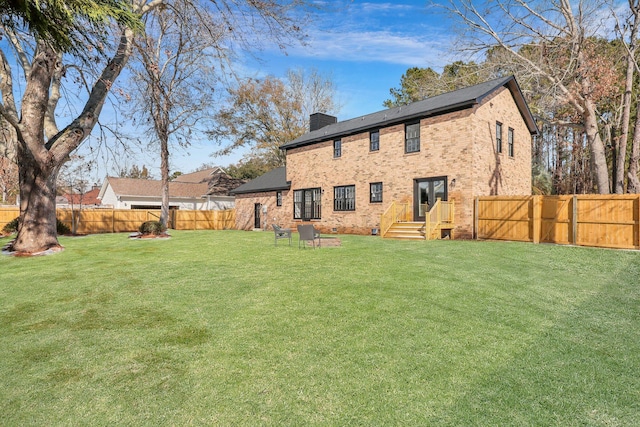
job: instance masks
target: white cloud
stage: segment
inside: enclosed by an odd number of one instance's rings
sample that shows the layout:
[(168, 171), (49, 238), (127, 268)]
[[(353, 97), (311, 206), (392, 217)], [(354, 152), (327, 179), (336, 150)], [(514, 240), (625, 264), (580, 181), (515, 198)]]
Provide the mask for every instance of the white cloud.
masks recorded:
[(406, 66), (415, 66), (440, 68), (451, 60), (451, 34), (446, 28), (442, 18), (427, 6), (427, 1), (411, 2), (369, 1), (365, 2), (343, 1), (319, 4), (320, 10), (314, 17), (312, 25), (305, 29), (308, 35), (307, 46), (290, 46), (287, 50), (288, 56), (309, 59), (364, 63), (382, 63)]
[(389, 30), (373, 31), (356, 31), (345, 32), (333, 31), (316, 31), (310, 35), (307, 46), (289, 48), (288, 55), (306, 58), (352, 62), (379, 62), (404, 65), (440, 68), (450, 61), (451, 49), (449, 42), (450, 38), (434, 34), (421, 36), (395, 33)]
[(450, 48), (448, 39), (437, 35), (427, 36), (404, 35), (387, 31), (362, 31), (340, 32), (317, 31), (310, 36), (309, 46), (296, 48), (289, 51), (289, 55), (311, 58), (352, 62), (380, 62), (413, 66), (430, 66), (439, 68), (448, 63)]

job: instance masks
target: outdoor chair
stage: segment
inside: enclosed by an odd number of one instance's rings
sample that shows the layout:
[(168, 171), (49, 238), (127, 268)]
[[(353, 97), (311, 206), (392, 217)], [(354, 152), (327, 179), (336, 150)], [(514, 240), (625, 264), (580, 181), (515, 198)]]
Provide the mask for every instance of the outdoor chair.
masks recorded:
[(291, 246), (292, 233), (291, 229), (284, 229), (280, 227), (277, 225), (273, 224), (272, 226), (274, 230), (275, 236), (275, 241), (274, 245), (277, 246), (277, 240), (280, 239), (288, 239), (289, 241), (289, 245)]
[(306, 242), (311, 241), (314, 249), (315, 249), (315, 244), (316, 238), (318, 241), (318, 247), (321, 247), (321, 243), (320, 234), (313, 225), (298, 225), (297, 227), (299, 235), (299, 249), (301, 242), (306, 248)]

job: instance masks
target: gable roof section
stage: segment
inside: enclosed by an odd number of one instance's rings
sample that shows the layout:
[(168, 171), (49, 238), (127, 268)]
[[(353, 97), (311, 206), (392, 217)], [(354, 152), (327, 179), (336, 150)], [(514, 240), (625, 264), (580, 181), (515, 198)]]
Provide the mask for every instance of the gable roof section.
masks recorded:
[(208, 190), (206, 195), (215, 196), (226, 196), (230, 195), (231, 191), (235, 189), (248, 181), (244, 179), (233, 178), (229, 176), (226, 172), (222, 172), (214, 174), (208, 183)]
[[(107, 177), (106, 179), (116, 195), (121, 196), (146, 197), (161, 197), (162, 191), (162, 182), (158, 180), (149, 180), (130, 178), (123, 178)], [(201, 183), (169, 182), (169, 193), (171, 197), (194, 198), (200, 198), (208, 192), (208, 182)], [(103, 190), (100, 191), (100, 198), (103, 194)]]
[(178, 176), (172, 183), (184, 183), (199, 184), (206, 183), (208, 187), (207, 191), (202, 195), (213, 196), (229, 196), (230, 191), (245, 183), (247, 181), (243, 179), (231, 178), (221, 167), (216, 167)]
[(288, 190), (290, 187), (290, 182), (286, 181), (286, 167), (281, 167), (272, 170), (238, 187), (229, 193), (233, 195), (238, 194), (256, 193), (283, 190)]
[(468, 108), (480, 103), (486, 97), (501, 87), (505, 87), (509, 89), (531, 134), (535, 135), (539, 133), (537, 126), (514, 76), (503, 77), (429, 98), (403, 106), (391, 108), (356, 118), (336, 123), (305, 134), (294, 140), (281, 146), (281, 149), (293, 148), (312, 144), (330, 139), (359, 133), (364, 131), (392, 125), (410, 120), (433, 116)]
[(212, 179), (213, 176), (217, 174), (226, 173), (219, 167), (216, 167), (180, 175), (173, 180), (173, 182), (181, 182), (198, 183), (207, 182)]
[(99, 188), (95, 188), (83, 194), (64, 194), (63, 196), (67, 203), (78, 205), (99, 205), (102, 203), (98, 197), (100, 190)]

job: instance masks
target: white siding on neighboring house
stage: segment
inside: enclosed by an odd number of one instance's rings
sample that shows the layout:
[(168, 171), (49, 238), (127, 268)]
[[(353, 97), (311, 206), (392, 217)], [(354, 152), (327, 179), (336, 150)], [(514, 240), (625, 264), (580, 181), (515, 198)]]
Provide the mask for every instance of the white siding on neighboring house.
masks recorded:
[(103, 207), (111, 207), (115, 209), (124, 209), (118, 205), (121, 205), (115, 193), (110, 185), (106, 179), (101, 190), (101, 201)]
[(209, 210), (222, 210), (233, 209), (235, 206), (235, 196), (207, 196), (207, 201), (205, 205), (204, 209)]

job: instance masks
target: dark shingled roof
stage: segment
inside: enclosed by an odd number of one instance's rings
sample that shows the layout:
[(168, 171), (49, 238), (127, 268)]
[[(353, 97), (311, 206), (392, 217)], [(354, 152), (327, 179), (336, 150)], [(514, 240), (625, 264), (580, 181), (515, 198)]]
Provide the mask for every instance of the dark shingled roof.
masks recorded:
[(290, 187), (290, 182), (286, 182), (286, 171), (285, 167), (281, 167), (272, 170), (238, 187), (230, 192), (231, 195), (240, 194), (265, 192), (281, 190), (288, 190)]
[(336, 123), (305, 134), (292, 141), (281, 146), (281, 149), (293, 148), (312, 144), (334, 138), (355, 134), (369, 130), (404, 122), (408, 120), (428, 117), (471, 107), (479, 103), (488, 95), (504, 85), (509, 89), (532, 135), (538, 134), (538, 129), (514, 76), (510, 76), (493, 80), (429, 98), (403, 106), (391, 108), (356, 118)]

